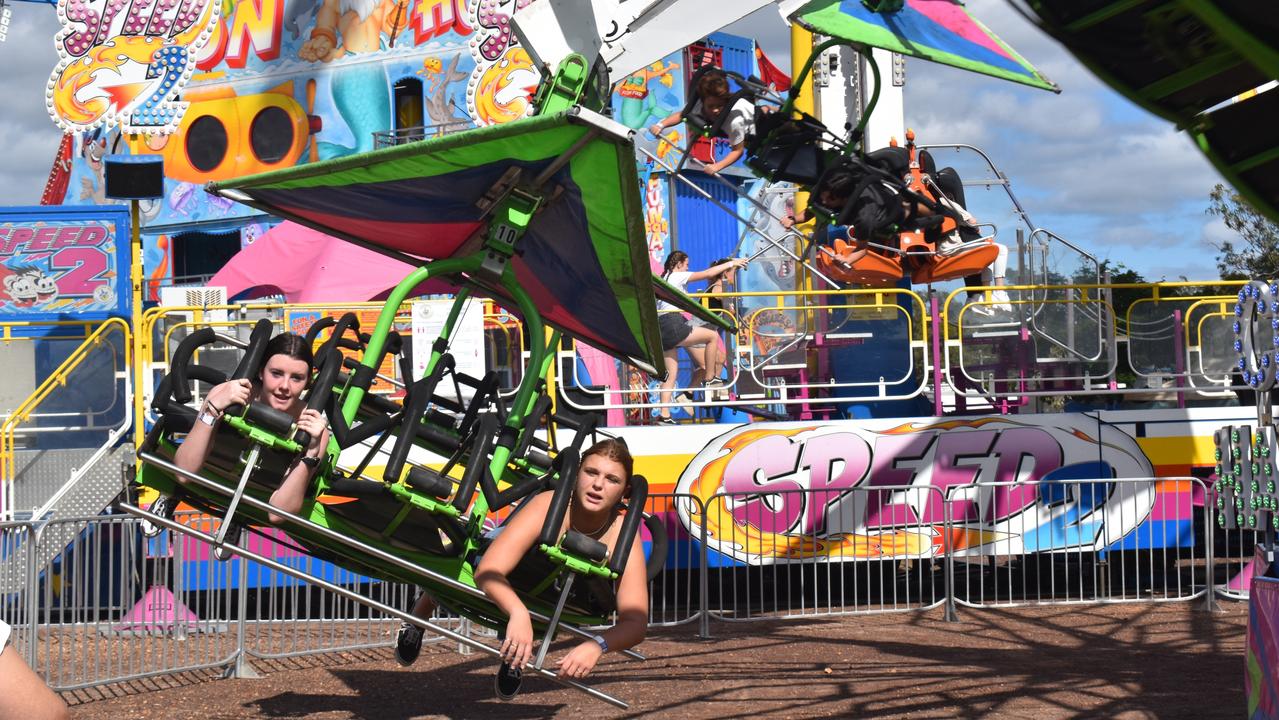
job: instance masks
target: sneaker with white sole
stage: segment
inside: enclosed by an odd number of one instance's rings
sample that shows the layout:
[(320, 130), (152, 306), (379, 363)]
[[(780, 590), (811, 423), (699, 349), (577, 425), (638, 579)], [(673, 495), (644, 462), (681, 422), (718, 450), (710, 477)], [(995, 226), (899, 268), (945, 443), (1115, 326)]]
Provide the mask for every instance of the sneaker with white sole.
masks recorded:
[(999, 312), (1012, 313), (1013, 309), (1010, 297), (1006, 291), (1001, 289), (996, 289), (992, 293), (993, 308)]
[(977, 319), (994, 317), (995, 312), (994, 307), (979, 300), (974, 298), (969, 300), (965, 303), (964, 310), (979, 317)]
[(402, 622), (396, 634), (395, 657), (398, 664), (403, 667), (411, 666), (419, 656), (424, 635), (422, 628), (412, 623)]
[[(173, 518), (178, 501), (171, 496), (162, 494), (154, 501), (148, 509), (150, 513), (169, 520)], [(141, 522), (141, 529), (146, 538), (156, 537), (164, 528), (145, 519)]]
[(238, 522), (232, 521), (229, 525), (222, 545), (215, 546), (213, 553), (216, 560), (223, 563), (232, 557), (232, 551), (230, 546), (237, 545), (241, 534), (242, 527)]

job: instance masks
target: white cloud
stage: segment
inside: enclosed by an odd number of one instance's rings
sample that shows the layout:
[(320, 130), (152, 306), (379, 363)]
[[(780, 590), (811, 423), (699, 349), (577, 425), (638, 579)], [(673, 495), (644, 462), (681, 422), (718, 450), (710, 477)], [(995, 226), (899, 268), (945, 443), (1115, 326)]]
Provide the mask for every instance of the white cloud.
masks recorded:
[[(1063, 89), (1057, 95), (923, 62), (910, 62), (906, 90), (906, 116), (921, 132), (921, 141), (967, 143), (981, 147), (1008, 177), (1029, 214), (1039, 223), (1097, 255), (1144, 272), (1154, 272), (1157, 262), (1161, 276), (1214, 274), (1202, 232), (1209, 191), (1221, 178), (1187, 138), (1166, 122), (1143, 111), (1104, 85), (1059, 45), (1001, 0), (970, 0), (968, 10)], [(1180, 266), (1180, 273), (1166, 272)]]
[[(1221, 179), (1185, 136), (1111, 91), (1050, 37), (1043, 33), (1003, 0), (967, 0), (967, 9), (1063, 89), (1058, 95), (928, 63), (911, 61), (907, 70), (906, 105), (908, 123), (926, 143), (968, 143), (982, 148), (1011, 180), (1015, 191), (1035, 220), (1101, 255), (1139, 270), (1185, 267), (1181, 274), (1201, 276), (1213, 268), (1203, 260), (1209, 244), (1230, 237), (1229, 231), (1203, 217), (1210, 188)], [(44, 86), (57, 58), (52, 39), (58, 28), (51, 6), (18, 3), (8, 42), (0, 46), (0, 96), (7, 99), (0, 120), (0, 142), (7, 151), (0, 162), (0, 204), (37, 203), (61, 135), (44, 110)], [(757, 39), (773, 61), (784, 68), (789, 67), (789, 30), (773, 8), (766, 6), (726, 30)]]
[(47, 113), (45, 102), (45, 86), (58, 60), (53, 38), (59, 27), (53, 6), (34, 3), (11, 4), (12, 18), (7, 41), (0, 46), (0, 97), (5, 98), (3, 112), (0, 116), (0, 148), (4, 149), (0, 162), (0, 205), (38, 204), (62, 135)]

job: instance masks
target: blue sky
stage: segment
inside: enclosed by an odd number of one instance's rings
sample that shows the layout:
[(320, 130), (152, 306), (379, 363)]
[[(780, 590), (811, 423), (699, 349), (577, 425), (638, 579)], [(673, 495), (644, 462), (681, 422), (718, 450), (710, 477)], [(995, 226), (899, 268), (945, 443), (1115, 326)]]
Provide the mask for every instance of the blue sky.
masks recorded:
[[(1225, 227), (1205, 214), (1210, 189), (1222, 179), (1184, 135), (1107, 88), (1058, 45), (1015, 12), (1004, 0), (967, 0), (967, 9), (1063, 88), (1060, 96), (924, 62), (910, 62), (907, 67), (906, 120), (923, 143), (977, 145), (1004, 174), (1032, 220), (1095, 256), (1136, 269), (1149, 279), (1216, 278), (1215, 245), (1231, 236)], [(7, 42), (0, 45), (0, 97), (6, 98), (0, 120), (0, 205), (37, 204), (60, 137), (44, 107), (45, 85), (57, 59), (52, 39), (58, 28), (52, 6), (20, 2), (13, 4), (13, 20)], [(788, 64), (788, 31), (774, 10), (767, 8), (729, 28), (729, 32), (756, 37), (775, 63)], [(1015, 245), (1010, 205), (1000, 191), (969, 188), (969, 203), (980, 219), (997, 224), (1004, 244)], [(941, 164), (954, 164), (968, 180), (982, 177), (971, 157), (941, 153)], [(1066, 253), (1049, 261), (1076, 264)]]
[[(1171, 124), (1144, 111), (1102, 83), (1052, 39), (1022, 17), (1004, 0), (967, 0), (966, 9), (1063, 89), (1058, 95), (922, 61), (908, 61), (905, 98), (907, 124), (924, 144), (972, 144), (985, 152), (1010, 181), (1017, 198), (1036, 225), (1049, 230), (1100, 259), (1134, 268), (1150, 279), (1216, 279), (1215, 246), (1232, 235), (1221, 223), (1205, 214), (1210, 190), (1221, 178), (1186, 135), (1177, 133)], [(757, 38), (774, 62), (788, 61), (788, 32), (769, 8), (742, 21), (734, 30)], [(1002, 193), (969, 187), (968, 203), (980, 220), (998, 224), (1000, 241), (1015, 247), (1012, 207)], [(981, 179), (969, 157), (938, 152), (939, 164), (954, 164), (966, 180)], [(1063, 250), (1049, 258), (1068, 271), (1078, 264), (1077, 256)]]

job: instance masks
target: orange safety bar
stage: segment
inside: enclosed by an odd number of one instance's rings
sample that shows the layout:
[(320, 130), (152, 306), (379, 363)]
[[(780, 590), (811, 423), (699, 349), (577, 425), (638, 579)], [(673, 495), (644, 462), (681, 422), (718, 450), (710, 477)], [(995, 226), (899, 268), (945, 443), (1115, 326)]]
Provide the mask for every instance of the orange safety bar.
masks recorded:
[(815, 259), (819, 270), (825, 275), (837, 281), (873, 287), (892, 287), (905, 275), (900, 260), (872, 250), (850, 264), (838, 260), (834, 257), (849, 252), (853, 247), (843, 240), (834, 240), (834, 248), (820, 248)]
[(988, 238), (981, 241), (974, 241), (952, 255), (929, 255), (926, 261), (913, 269), (911, 275), (913, 282), (924, 284), (959, 279), (979, 272), (993, 263), (998, 256), (999, 248)]

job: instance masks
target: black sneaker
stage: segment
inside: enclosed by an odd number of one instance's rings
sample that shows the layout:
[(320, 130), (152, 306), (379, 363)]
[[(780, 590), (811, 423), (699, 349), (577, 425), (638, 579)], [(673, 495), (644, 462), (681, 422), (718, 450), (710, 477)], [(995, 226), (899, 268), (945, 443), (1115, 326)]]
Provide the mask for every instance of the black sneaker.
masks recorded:
[(232, 521), (229, 525), (226, 533), (224, 537), (224, 544), (214, 547), (214, 558), (220, 562), (224, 562), (231, 558), (232, 554), (231, 548), (227, 545), (237, 545), (241, 532), (241, 526), (238, 522)]
[(669, 416), (659, 416), (656, 424), (663, 425), (677, 425), (680, 423)]
[(424, 631), (417, 625), (403, 621), (397, 632), (395, 648), (395, 657), (398, 664), (403, 667), (411, 666), (416, 660), (420, 653)]
[[(148, 510), (153, 514), (161, 517), (165, 519), (172, 519), (178, 502), (170, 496), (162, 494), (152, 503)], [(144, 536), (149, 538), (158, 536), (164, 528), (145, 519), (140, 523)]]
[(495, 692), (497, 697), (505, 701), (513, 700), (520, 690), (522, 683), (522, 674), (520, 669), (512, 667), (504, 661), (498, 669), (495, 679)]

